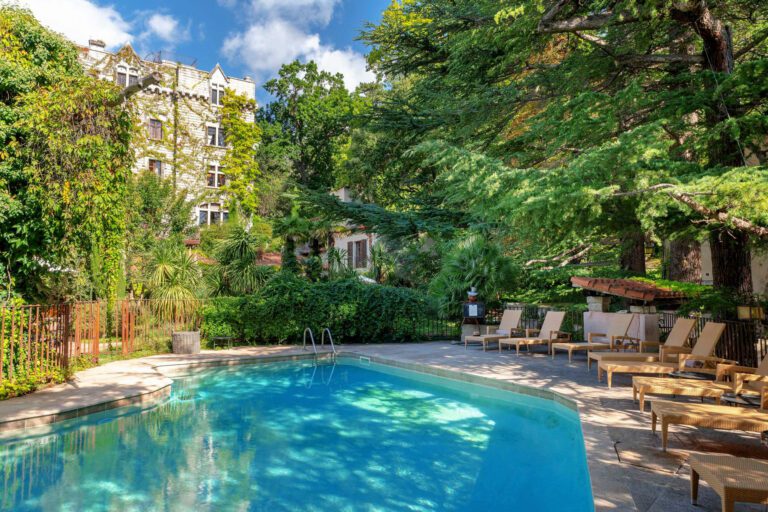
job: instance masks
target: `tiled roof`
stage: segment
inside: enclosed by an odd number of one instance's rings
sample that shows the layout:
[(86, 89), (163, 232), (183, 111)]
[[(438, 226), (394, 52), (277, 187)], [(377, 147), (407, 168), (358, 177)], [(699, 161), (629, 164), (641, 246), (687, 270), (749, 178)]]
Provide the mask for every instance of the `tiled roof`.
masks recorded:
[(685, 295), (681, 292), (672, 290), (668, 288), (663, 288), (650, 283), (641, 282), (632, 280), (622, 279), (575, 277), (571, 277), (571, 282), (573, 286), (606, 294), (637, 300), (648, 302), (663, 300), (677, 300), (684, 299)]

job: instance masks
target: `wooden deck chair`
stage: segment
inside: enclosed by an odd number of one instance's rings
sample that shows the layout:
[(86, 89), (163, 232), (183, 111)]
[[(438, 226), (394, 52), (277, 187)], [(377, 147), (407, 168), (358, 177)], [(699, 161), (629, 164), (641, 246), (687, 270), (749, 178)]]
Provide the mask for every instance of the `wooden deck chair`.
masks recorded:
[(662, 374), (667, 374), (677, 371), (689, 371), (693, 372), (715, 374), (717, 364), (734, 362), (712, 356), (719, 341), (725, 329), (725, 323), (708, 322), (701, 331), (698, 340), (690, 354), (680, 353), (678, 362), (648, 362), (625, 360), (602, 360), (598, 365), (598, 380), (602, 381), (602, 374), (606, 371), (608, 387), (611, 387), (613, 373)]
[(662, 447), (665, 452), (668, 444), (668, 427), (673, 424), (725, 430), (732, 430), (758, 432), (768, 430), (768, 411), (761, 409), (757, 410), (741, 407), (736, 407), (706, 404), (659, 401), (654, 401), (651, 406), (652, 416), (652, 432), (656, 433), (657, 423), (661, 422), (662, 438)]
[(717, 364), (715, 381), (692, 379), (673, 379), (665, 377), (657, 377), (637, 376), (633, 377), (633, 398), (639, 402), (640, 410), (644, 410), (645, 394), (655, 394), (681, 396), (706, 397), (713, 398), (718, 405), (723, 394), (732, 393), (737, 395), (746, 394), (755, 394), (760, 395), (764, 389), (768, 389), (768, 354), (762, 360), (757, 368), (747, 367), (730, 364)]
[[(640, 341), (641, 352), (637, 353), (633, 353), (609, 351), (590, 351), (588, 354), (588, 368), (591, 369), (591, 364), (593, 360), (597, 362), (610, 359), (617, 360), (629, 360), (647, 362), (665, 361), (667, 357), (672, 357), (677, 358), (677, 354), (686, 351), (690, 353), (691, 349), (686, 347), (686, 343), (689, 339), (692, 332), (696, 324), (696, 320), (688, 318), (678, 318), (669, 334), (665, 343), (661, 344), (657, 342), (650, 342)], [(659, 353), (645, 353), (642, 349), (655, 345), (659, 347)]]
[(483, 350), (485, 351), (489, 342), (497, 342), (499, 339), (511, 336), (515, 331), (522, 332), (520, 326), (523, 310), (519, 309), (506, 309), (503, 313), (499, 326), (494, 333), (482, 335), (470, 335), (464, 337), (465, 350), (469, 342), (479, 343), (483, 345)]
[[(541, 329), (526, 329), (525, 333), (525, 337), (515, 338), (503, 338), (499, 340), (499, 352), (501, 352), (503, 345), (516, 346), (518, 357), (520, 352), (520, 346), (525, 345), (530, 352), (530, 346), (535, 345), (547, 345), (547, 353), (550, 353), (552, 343), (557, 340), (562, 340), (567, 341), (571, 339), (571, 334), (560, 330), (565, 317), (565, 312), (559, 311), (548, 311), (545, 316)], [(533, 336), (536, 332), (537, 336)]]
[[(551, 348), (552, 357), (554, 358), (556, 350), (563, 350), (568, 352), (569, 362), (572, 362), (573, 351), (612, 350), (619, 344), (628, 341), (636, 342), (640, 340), (627, 336), (630, 326), (636, 315), (634, 314), (615, 314), (611, 316), (608, 328), (606, 333), (601, 333), (591, 332), (587, 334), (587, 342), (560, 342), (552, 343)], [(598, 338), (607, 340), (600, 342), (596, 341)]]

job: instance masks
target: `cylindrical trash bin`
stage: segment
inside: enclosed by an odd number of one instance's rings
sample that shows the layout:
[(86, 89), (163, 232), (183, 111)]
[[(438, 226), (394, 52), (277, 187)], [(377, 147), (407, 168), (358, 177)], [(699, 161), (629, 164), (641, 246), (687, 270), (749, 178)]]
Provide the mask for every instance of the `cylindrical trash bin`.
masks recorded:
[(172, 332), (172, 350), (174, 354), (196, 354), (200, 352), (200, 335), (199, 331), (187, 331), (183, 332)]

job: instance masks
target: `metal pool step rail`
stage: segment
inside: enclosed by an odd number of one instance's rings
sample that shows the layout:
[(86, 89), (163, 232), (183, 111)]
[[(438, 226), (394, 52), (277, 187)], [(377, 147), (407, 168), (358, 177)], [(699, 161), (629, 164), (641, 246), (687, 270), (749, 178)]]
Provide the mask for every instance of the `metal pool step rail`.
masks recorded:
[(317, 355), (317, 350), (315, 341), (313, 333), (311, 329), (312, 328), (307, 327), (304, 331), (303, 338), (303, 350), (307, 350), (306, 349), (307, 334), (309, 333), (312, 345), (315, 355)]
[(324, 346), (326, 333), (327, 333), (332, 351), (332, 357), (336, 357), (337, 353), (334, 344), (332, 334), (329, 328), (326, 327), (322, 332), (321, 337), (321, 346)]
[[(321, 335), (321, 346), (324, 346), (325, 342), (326, 333), (327, 333), (331, 348), (332, 352), (332, 356), (335, 360), (337, 353), (333, 340), (332, 334), (329, 328), (324, 328)], [(303, 350), (306, 350), (307, 333), (309, 335), (313, 350), (315, 355), (319, 354), (318, 353), (314, 336), (312, 331), (310, 327), (306, 327), (304, 331), (303, 338)]]

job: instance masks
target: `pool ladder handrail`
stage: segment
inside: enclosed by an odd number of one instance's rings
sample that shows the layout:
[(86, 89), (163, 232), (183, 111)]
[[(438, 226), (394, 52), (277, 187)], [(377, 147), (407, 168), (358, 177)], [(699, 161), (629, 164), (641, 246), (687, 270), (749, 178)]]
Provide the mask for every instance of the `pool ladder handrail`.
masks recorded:
[(303, 338), (303, 350), (306, 350), (306, 345), (307, 333), (309, 333), (314, 353), (316, 355), (318, 354), (315, 341), (313, 333), (310, 327), (306, 327), (304, 331)]
[(321, 346), (324, 346), (325, 340), (325, 335), (327, 332), (332, 352), (332, 357), (336, 357), (337, 353), (333, 340), (332, 334), (330, 328), (326, 328), (322, 331), (321, 338)]

